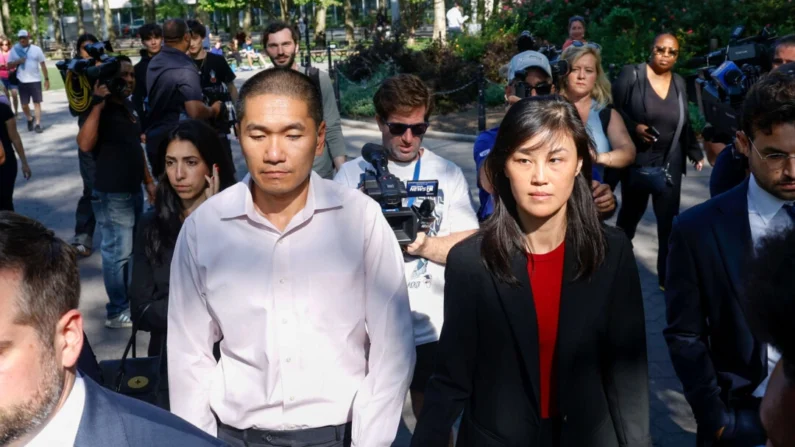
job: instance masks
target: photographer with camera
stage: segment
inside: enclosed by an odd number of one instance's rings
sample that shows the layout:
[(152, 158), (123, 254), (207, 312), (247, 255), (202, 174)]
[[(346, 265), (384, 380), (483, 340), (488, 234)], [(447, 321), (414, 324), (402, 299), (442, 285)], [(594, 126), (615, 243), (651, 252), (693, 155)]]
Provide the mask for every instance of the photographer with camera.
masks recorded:
[(672, 72), (680, 51), (679, 41), (675, 36), (665, 33), (657, 36), (651, 48), (651, 56), (648, 63), (624, 66), (614, 88), (614, 101), (623, 118), (637, 151), (634, 164), (630, 165), (622, 180), (622, 205), (618, 213), (617, 224), (632, 239), (648, 204), (649, 196), (652, 197), (654, 213), (657, 219), (658, 239), (657, 269), (659, 286), (664, 290), (669, 235), (674, 217), (679, 213), (682, 177), (685, 173), (688, 157), (698, 171), (702, 170), (704, 157), (689, 120), (687, 91), (684, 78)]
[(155, 191), (155, 185), (149, 175), (140, 141), (141, 129), (132, 104), (128, 99), (134, 89), (135, 81), (132, 62), (126, 56), (118, 56), (119, 68), (114, 78), (107, 82), (96, 81), (93, 89), (92, 106), (90, 111), (81, 115), (79, 120), (80, 130), (77, 136), (77, 142), (81, 151), (93, 154), (96, 164), (92, 202), (93, 209), (102, 237), (101, 246), (103, 277), (108, 298), (106, 328), (124, 328), (132, 326), (127, 291), (127, 270), (132, 258), (134, 228), (143, 207), (141, 185), (145, 183), (151, 202)]
[(235, 123), (234, 107), (233, 103), (237, 101), (238, 92), (234, 83), (236, 76), (224, 57), (207, 51), (204, 47), (204, 39), (206, 31), (206, 27), (196, 20), (188, 20), (187, 24), (191, 31), (191, 42), (188, 52), (200, 74), (200, 83), (207, 105), (220, 100), (224, 105), (221, 112), (213, 123), (228, 156), (230, 164), (234, 167), (230, 140), (229, 136)]
[[(554, 71), (547, 57), (538, 51), (524, 51), (513, 57), (510, 63), (502, 67), (500, 71), (507, 79), (508, 83), (505, 88), (505, 99), (508, 107), (526, 97), (549, 95), (556, 92), (554, 81)], [(488, 218), (493, 212), (492, 186), (483, 169), (485, 161), (495, 142), (499, 126), (482, 132), (478, 136), (474, 145), (474, 159), (477, 171), (480, 205), (477, 214), (481, 222)], [(608, 185), (601, 183), (599, 174), (594, 167), (593, 171), (592, 190), (595, 203), (602, 219), (608, 219), (616, 209), (616, 203), (614, 194)], [(528, 40), (520, 38), (519, 45), (522, 49), (522, 40)], [(529, 34), (525, 37), (532, 38)]]
[(146, 77), (149, 109), (147, 116), (148, 126), (146, 130), (146, 151), (153, 164), (154, 175), (158, 178), (165, 168), (156, 161), (157, 148), (170, 129), (175, 127), (185, 115), (193, 119), (212, 120), (220, 114), (223, 102), (217, 101), (210, 106), (205, 105), (199, 74), (192, 59), (186, 54), (189, 50), (192, 34), (185, 21), (180, 19), (170, 19), (163, 24), (163, 33), (165, 45), (149, 64)]
[[(458, 166), (421, 146), (432, 109), (432, 99), (429, 90), (419, 78), (413, 75), (403, 74), (384, 80), (373, 99), (377, 114), (376, 121), (382, 133), (382, 146), (386, 149), (390, 172), (402, 181), (415, 180), (438, 180), (438, 197), (424, 199), (434, 201), (433, 221), (427, 234), (420, 232), (414, 241), (403, 247), (406, 257), (405, 269), (412, 312), (417, 361), (410, 389), (414, 413), (418, 418), (422, 405), (424, 388), (430, 377), (436, 356), (436, 348), (443, 321), (444, 268), (450, 249), (457, 243), (475, 232), (479, 226), (472, 204), (466, 179)], [(359, 187), (361, 175), (372, 167), (362, 156), (344, 164), (334, 180), (353, 188)], [(414, 199), (404, 199), (403, 205), (411, 207)]]

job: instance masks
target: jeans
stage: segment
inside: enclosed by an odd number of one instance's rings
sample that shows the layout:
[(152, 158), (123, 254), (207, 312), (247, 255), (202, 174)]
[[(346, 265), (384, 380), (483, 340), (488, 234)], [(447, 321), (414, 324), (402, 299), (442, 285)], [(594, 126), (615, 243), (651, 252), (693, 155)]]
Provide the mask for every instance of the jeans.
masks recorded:
[(92, 248), (93, 236), (95, 229), (96, 221), (91, 201), (96, 167), (95, 161), (91, 153), (83, 152), (78, 149), (79, 169), (83, 184), (83, 190), (82, 195), (78, 202), (75, 217), (76, 218), (74, 243), (83, 245), (90, 249)]
[(127, 291), (131, 268), (135, 227), (143, 208), (143, 196), (141, 192), (133, 193), (106, 193), (94, 191), (91, 201), (102, 238), (101, 247), (103, 278), (109, 302), (106, 306), (107, 318), (111, 319), (128, 310), (129, 306), (129, 299)]

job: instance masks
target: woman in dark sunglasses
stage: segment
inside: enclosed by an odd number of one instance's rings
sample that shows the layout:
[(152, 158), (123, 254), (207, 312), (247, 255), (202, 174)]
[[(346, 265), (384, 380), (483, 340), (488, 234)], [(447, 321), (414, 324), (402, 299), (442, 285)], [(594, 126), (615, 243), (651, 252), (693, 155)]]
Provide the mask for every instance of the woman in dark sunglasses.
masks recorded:
[(601, 64), (601, 53), (593, 43), (578, 45), (573, 45), (564, 51), (562, 56), (570, 65), (570, 73), (561, 79), (561, 94), (575, 105), (592, 138), (597, 170), (602, 178), (607, 179), (604, 174), (605, 167), (614, 168), (623, 168), (634, 162), (636, 150), (621, 116), (612, 106), (611, 87)]
[(695, 168), (700, 171), (704, 156), (699, 146), (689, 120), (687, 91), (684, 79), (671, 71), (676, 63), (680, 49), (678, 39), (670, 34), (661, 34), (655, 38), (648, 63), (625, 66), (615, 85), (614, 97), (616, 105), (623, 117), (637, 150), (636, 160), (622, 176), (622, 203), (616, 223), (632, 238), (647, 206), (649, 195), (653, 200), (653, 205), (658, 227), (658, 247), (657, 270), (660, 288), (664, 290), (664, 283), (669, 237), (674, 217), (679, 214), (681, 180), (686, 170), (687, 157), (691, 160)]

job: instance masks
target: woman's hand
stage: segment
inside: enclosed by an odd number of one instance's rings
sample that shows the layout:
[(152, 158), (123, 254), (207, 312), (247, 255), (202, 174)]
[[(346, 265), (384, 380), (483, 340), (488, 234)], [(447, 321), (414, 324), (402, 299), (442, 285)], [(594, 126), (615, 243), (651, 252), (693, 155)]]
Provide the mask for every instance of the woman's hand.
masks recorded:
[(219, 192), (220, 188), (220, 177), (218, 173), (218, 169), (217, 164), (213, 164), (213, 169), (212, 176), (205, 176), (205, 178), (208, 183), (208, 185), (204, 191), (206, 199), (208, 199)]
[(650, 126), (643, 124), (638, 124), (636, 128), (636, 134), (643, 139), (646, 143), (651, 144), (657, 141), (655, 136), (648, 132)]
[(30, 179), (32, 175), (32, 172), (27, 162), (23, 160), (22, 165), (22, 169), (23, 175), (26, 180)]
[(703, 167), (703, 160), (699, 160), (701, 161), (695, 161), (694, 160), (693, 165), (698, 172), (702, 171)]

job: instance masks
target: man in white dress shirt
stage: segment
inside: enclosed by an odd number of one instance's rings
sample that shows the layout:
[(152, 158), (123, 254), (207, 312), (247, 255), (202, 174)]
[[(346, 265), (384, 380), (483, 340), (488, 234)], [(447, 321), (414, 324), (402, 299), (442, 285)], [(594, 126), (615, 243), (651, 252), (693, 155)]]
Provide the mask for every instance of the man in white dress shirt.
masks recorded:
[(225, 445), (170, 413), (143, 402), (120, 395), (101, 387), (91, 379), (77, 372), (76, 364), (84, 341), (82, 316), (77, 309), (80, 293), (80, 282), (75, 250), (35, 220), (3, 210), (0, 214), (0, 445), (38, 447), (70, 446), (87, 447), (192, 446), (200, 447)]
[(468, 20), (469, 16), (465, 16), (462, 14), (463, 8), (457, 1), (452, 8), (446, 13), (446, 15), (448, 26), (448, 34), (450, 38), (452, 38), (459, 34), (461, 34), (464, 23)]
[[(460, 168), (452, 162), (421, 146), (433, 106), (429, 88), (415, 75), (402, 74), (385, 80), (376, 93), (373, 100), (377, 114), (376, 121), (382, 133), (381, 143), (387, 152), (389, 172), (404, 182), (410, 180), (435, 180), (439, 181), (437, 197), (425, 199), (404, 199), (404, 206), (419, 206), (423, 200), (432, 200), (434, 204), (433, 214), (434, 220), (427, 233), (420, 232), (412, 243), (405, 246), (405, 270), (412, 310), (414, 341), (416, 348), (417, 360), (410, 388), (414, 415), (419, 418), (422, 407), (425, 387), (434, 369), (438, 342), (443, 323), (444, 297), (444, 273), (448, 253), (455, 244), (474, 233), (480, 226), (473, 208), (468, 184)], [(361, 174), (372, 167), (362, 156), (343, 165), (334, 180), (355, 189), (359, 187)]]
[(667, 327), (664, 332), (673, 364), (698, 423), (699, 446), (762, 446), (767, 439), (759, 416), (759, 407), (773, 371), (781, 356), (775, 346), (763, 342), (752, 329), (747, 318), (748, 297), (747, 270), (757, 248), (764, 238), (792, 228), (795, 221), (795, 98), (795, 77), (792, 73), (774, 72), (762, 78), (749, 92), (743, 105), (741, 129), (737, 133), (736, 148), (749, 159), (750, 178), (734, 188), (686, 211), (676, 219), (671, 236), (666, 283)]
[[(290, 69), (274, 68), (255, 75), (240, 90), (238, 108), (240, 141), (250, 174), (239, 183), (210, 199), (186, 219), (178, 239), (172, 263), (168, 317), (168, 362), (171, 411), (235, 446), (390, 446), (395, 437), (414, 362), (411, 317), (400, 249), (377, 203), (355, 190), (324, 179), (312, 172), (313, 159), (324, 150), (325, 129), (320, 94), (309, 77)], [(217, 364), (213, 356), (213, 343), (220, 341), (220, 357)]]

